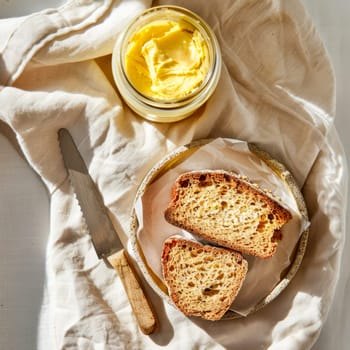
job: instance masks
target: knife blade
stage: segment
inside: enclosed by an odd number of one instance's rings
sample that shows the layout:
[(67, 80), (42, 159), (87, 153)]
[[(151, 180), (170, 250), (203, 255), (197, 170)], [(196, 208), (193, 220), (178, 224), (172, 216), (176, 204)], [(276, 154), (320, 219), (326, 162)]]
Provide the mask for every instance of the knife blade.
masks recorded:
[(70, 133), (65, 129), (59, 129), (58, 134), (59, 142), (65, 166), (67, 170), (70, 182), (74, 190), (91, 236), (92, 242), (96, 251), (98, 258), (107, 260), (116, 271), (120, 277), (139, 326), (141, 330), (144, 334), (152, 334), (157, 328), (157, 319), (150, 301), (147, 299), (137, 274), (133, 266), (130, 258), (114, 228), (103, 201), (103, 199), (97, 187), (89, 174), (87, 167)]

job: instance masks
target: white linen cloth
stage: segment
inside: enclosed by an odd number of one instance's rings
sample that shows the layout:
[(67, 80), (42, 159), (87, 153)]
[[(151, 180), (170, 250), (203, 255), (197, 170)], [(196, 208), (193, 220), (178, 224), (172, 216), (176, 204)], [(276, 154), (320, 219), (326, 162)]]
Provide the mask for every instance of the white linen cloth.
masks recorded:
[[(18, 142), (29, 163), (41, 177), (49, 190), (51, 203), (51, 221), (47, 251), (47, 274), (48, 314), (43, 316), (49, 323), (50, 332), (39, 334), (39, 339), (49, 339), (50, 349), (125, 349), (188, 348), (219, 349), (223, 348), (254, 349), (309, 349), (316, 340), (331, 304), (337, 279), (345, 231), (344, 220), (346, 203), (345, 192), (347, 176), (343, 152), (333, 125), (335, 92), (333, 72), (323, 45), (302, 5), (296, 0), (223, 1), (219, 2), (195, 1), (172, 1), (198, 13), (212, 26), (220, 42), (224, 63), (221, 79), (214, 95), (195, 115), (178, 123), (168, 124), (151, 123), (135, 115), (123, 103), (109, 78), (108, 59), (94, 59), (112, 53), (114, 40), (130, 19), (145, 8), (166, 1), (70, 1), (58, 10), (47, 10), (25, 17), (0, 21), (0, 119), (9, 125), (16, 134)], [(163, 156), (176, 147), (196, 139), (211, 137), (230, 137), (255, 143), (286, 165), (303, 189), (311, 221), (309, 245), (302, 266), (288, 288), (276, 301), (257, 313), (246, 318), (215, 323), (187, 317), (161, 300), (148, 287), (147, 291), (156, 307), (161, 327), (157, 333), (149, 337), (142, 335), (138, 329), (119, 279), (116, 274), (97, 259), (80, 211), (66, 176), (57, 140), (57, 132), (63, 126), (70, 130), (110, 211), (117, 229), (128, 236), (129, 215), (137, 188), (146, 172)]]

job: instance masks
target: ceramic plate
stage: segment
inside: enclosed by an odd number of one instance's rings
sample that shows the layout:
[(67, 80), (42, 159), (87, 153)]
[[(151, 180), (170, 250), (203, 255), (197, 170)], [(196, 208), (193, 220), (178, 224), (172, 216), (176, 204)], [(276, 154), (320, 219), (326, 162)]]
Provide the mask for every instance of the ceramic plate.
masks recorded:
[[(179, 148), (169, 154), (151, 169), (144, 179), (137, 193), (134, 208), (131, 215), (131, 241), (136, 259), (147, 281), (159, 295), (172, 304), (160, 272), (161, 247), (164, 237), (156, 235), (162, 230), (147, 231), (146, 225), (150, 222), (158, 220), (155, 215), (162, 215), (162, 209), (158, 210), (149, 209), (154, 205), (155, 206), (160, 202), (154, 194), (147, 194), (158, 187), (166, 192), (170, 192), (170, 188), (165, 188), (162, 184), (163, 180), (167, 181), (167, 175), (176, 176), (176, 171), (183, 172), (183, 165), (188, 170), (224, 168), (236, 172), (243, 171), (246, 175), (251, 169), (250, 180), (257, 167), (260, 176), (268, 179), (272, 186), (285, 187), (283, 196), (289, 196), (291, 201), (295, 203), (299, 222), (295, 241), (291, 240), (284, 248), (278, 247), (280, 257), (275, 256), (269, 260), (248, 257), (249, 271), (245, 282), (240, 292), (232, 306), (222, 319), (230, 319), (248, 315), (264, 307), (278, 296), (285, 289), (296, 273), (304, 255), (307, 244), (308, 234), (308, 218), (307, 211), (303, 197), (291, 173), (282, 164), (254, 145), (229, 139), (217, 139), (213, 140), (200, 140)], [(256, 295), (247, 296), (249, 290), (256, 290), (257, 286), (262, 286), (259, 276), (265, 273), (270, 274), (270, 270), (274, 275)], [(141, 207), (146, 196), (150, 196), (146, 206)], [(284, 257), (285, 251), (289, 252), (287, 261)], [(288, 231), (295, 231), (293, 224)], [(163, 227), (166, 223), (161, 222), (159, 227)], [(268, 280), (265, 275), (264, 281)], [(156, 201), (156, 205), (151, 203)]]

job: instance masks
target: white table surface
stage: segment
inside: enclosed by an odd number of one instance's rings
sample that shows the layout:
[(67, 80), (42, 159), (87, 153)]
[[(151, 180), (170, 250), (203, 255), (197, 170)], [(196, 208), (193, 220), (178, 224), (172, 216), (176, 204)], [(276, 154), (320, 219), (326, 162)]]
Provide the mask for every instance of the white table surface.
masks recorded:
[[(45, 327), (45, 320), (39, 321), (39, 316), (47, 306), (45, 302), (45, 250), (49, 228), (49, 198), (45, 188), (38, 177), (28, 166), (18, 150), (9, 130), (0, 124), (0, 230), (0, 349), (15, 350), (45, 348), (45, 344), (39, 344), (37, 335), (39, 327)], [(348, 66), (350, 61), (350, 0), (303, 0), (313, 19), (323, 39), (334, 66), (337, 80), (337, 103), (336, 124), (341, 140), (349, 158), (350, 142), (350, 99), (348, 85), (350, 78), (350, 70)], [(350, 329), (350, 243), (347, 239), (344, 250), (341, 277), (338, 284), (335, 298), (326, 323), (314, 348), (318, 350), (345, 350), (349, 348), (347, 341), (349, 335), (341, 330)], [(12, 1), (0, 1), (0, 10), (4, 9)], [(347, 229), (350, 223), (348, 214), (347, 221)], [(3, 10), (0, 17), (6, 17)]]

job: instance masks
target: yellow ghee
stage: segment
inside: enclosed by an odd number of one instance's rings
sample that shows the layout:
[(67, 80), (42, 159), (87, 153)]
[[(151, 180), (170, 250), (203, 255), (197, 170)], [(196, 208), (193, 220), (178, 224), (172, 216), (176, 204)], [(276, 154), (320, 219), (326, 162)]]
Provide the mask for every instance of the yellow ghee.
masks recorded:
[(125, 57), (125, 72), (130, 82), (138, 92), (149, 98), (161, 101), (182, 99), (195, 91), (202, 83), (205, 79), (209, 70), (210, 63), (208, 49), (207, 45), (201, 33), (193, 26), (185, 21), (161, 20), (157, 20), (146, 25), (136, 32), (128, 41)]

